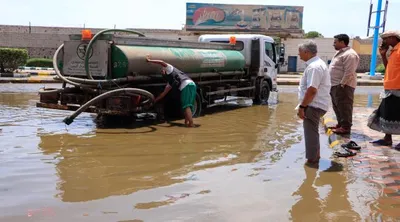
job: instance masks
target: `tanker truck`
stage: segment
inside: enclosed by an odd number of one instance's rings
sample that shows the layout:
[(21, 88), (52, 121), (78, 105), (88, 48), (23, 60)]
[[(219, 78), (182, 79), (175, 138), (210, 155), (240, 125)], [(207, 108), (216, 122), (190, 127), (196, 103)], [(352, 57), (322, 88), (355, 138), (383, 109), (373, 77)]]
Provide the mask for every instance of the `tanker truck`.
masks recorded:
[[(209, 34), (199, 36), (198, 41), (169, 40), (161, 38), (148, 38), (142, 33), (131, 30), (109, 29), (92, 34), (90, 30), (82, 30), (81, 34), (70, 35), (68, 40), (63, 43), (56, 51), (53, 58), (53, 64), (56, 74), (56, 78), (62, 81), (62, 88), (43, 88), (39, 90), (40, 99), (36, 106), (42, 108), (75, 111), (72, 115), (65, 118), (64, 122), (69, 125), (82, 112), (95, 113), (99, 115), (124, 116), (133, 116), (154, 110), (153, 102), (155, 97), (164, 90), (166, 82), (162, 77), (159, 66), (146, 62), (146, 55), (150, 55), (154, 59), (159, 59), (171, 64), (186, 73), (197, 84), (197, 92), (193, 116), (199, 116), (207, 108), (222, 104), (244, 97), (253, 99), (253, 104), (261, 104), (267, 102), (271, 91), (277, 91), (277, 72), (279, 65), (283, 63), (283, 56), (278, 54), (278, 47), (275, 43), (273, 38), (258, 34)], [(168, 116), (181, 115), (179, 90), (171, 90), (158, 110)], [(116, 32), (120, 33), (125, 32), (132, 35), (115, 35)]]

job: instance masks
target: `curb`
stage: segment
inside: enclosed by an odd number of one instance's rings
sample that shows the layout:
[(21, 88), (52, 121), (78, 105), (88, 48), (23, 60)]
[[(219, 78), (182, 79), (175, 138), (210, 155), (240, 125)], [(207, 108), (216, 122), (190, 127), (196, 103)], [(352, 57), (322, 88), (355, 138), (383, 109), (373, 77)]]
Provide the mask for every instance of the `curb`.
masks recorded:
[(56, 75), (54, 68), (46, 67), (29, 67), (21, 66), (15, 71), (17, 71), (16, 73), (25, 73), (29, 74), (33, 76), (37, 75), (38, 76), (47, 76)]
[(30, 74), (28, 73), (0, 73), (0, 77), (16, 78), (25, 78), (30, 76)]
[(29, 72), (30, 75), (35, 76), (47, 76), (56, 75), (56, 73), (50, 72)]
[(29, 77), (15, 78), (11, 77), (9, 78), (3, 77), (5, 78), (0, 78), (0, 83), (62, 83), (62, 80), (55, 79), (51, 78), (45, 78)]
[(26, 78), (32, 76), (55, 76), (56, 74), (57, 73), (45, 72), (18, 72), (14, 73), (0, 73), (0, 77), (13, 78)]
[(21, 66), (17, 68), (20, 70), (49, 70), (53, 71), (54, 69), (55, 68), (45, 67), (29, 67)]
[(62, 81), (52, 80), (48, 80), (32, 79), (17, 79), (13, 80), (5, 79), (0, 79), (0, 83), (62, 83)]

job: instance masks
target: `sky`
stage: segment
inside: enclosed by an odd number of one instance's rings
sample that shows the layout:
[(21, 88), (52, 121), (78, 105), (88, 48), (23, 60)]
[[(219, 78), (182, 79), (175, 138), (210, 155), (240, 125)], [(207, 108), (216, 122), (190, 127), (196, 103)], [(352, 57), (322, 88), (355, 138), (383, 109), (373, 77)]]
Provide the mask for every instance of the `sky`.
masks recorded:
[[(32, 26), (57, 26), (80, 27), (105, 28), (127, 28), (168, 29), (180, 29), (184, 26), (186, 18), (186, 0), (114, 0), (110, 1), (90, 0), (0, 0), (1, 9), (0, 25), (29, 25), (29, 21)], [(317, 31), (330, 38), (339, 33), (345, 33), (352, 37), (358, 36), (366, 38), (370, 0), (250, 0), (244, 1), (234, 0), (202, 1), (190, 1), (191, 2), (230, 4), (241, 4), (270, 5), (304, 6), (303, 26), (304, 32)], [(395, 29), (400, 30), (400, 0), (389, 0), (386, 29)], [(378, 0), (372, 0), (375, 11)], [(375, 25), (375, 15), (372, 16), (371, 25)]]

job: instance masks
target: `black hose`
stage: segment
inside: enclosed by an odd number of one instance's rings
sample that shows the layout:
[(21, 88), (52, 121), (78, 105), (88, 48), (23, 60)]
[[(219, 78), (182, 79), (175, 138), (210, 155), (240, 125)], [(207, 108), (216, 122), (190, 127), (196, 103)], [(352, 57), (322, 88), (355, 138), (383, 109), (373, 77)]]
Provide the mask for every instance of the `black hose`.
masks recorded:
[(98, 101), (107, 98), (116, 94), (131, 93), (142, 95), (143, 95), (148, 98), (152, 101), (155, 99), (153, 94), (145, 90), (140, 89), (136, 88), (125, 88), (121, 89), (117, 89), (110, 91), (104, 93), (92, 99), (86, 103), (77, 110), (71, 115), (62, 121), (68, 125), (70, 125), (77, 116), (86, 110), (89, 106)]

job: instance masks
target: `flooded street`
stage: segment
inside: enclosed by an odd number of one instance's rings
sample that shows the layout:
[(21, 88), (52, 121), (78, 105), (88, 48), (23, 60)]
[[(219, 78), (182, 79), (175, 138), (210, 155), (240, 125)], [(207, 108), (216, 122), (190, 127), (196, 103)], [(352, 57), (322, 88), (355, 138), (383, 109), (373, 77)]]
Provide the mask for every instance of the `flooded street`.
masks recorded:
[[(297, 87), (280, 87), (279, 103), (268, 106), (251, 106), (217, 107), (194, 121), (201, 127), (191, 129), (180, 127), (182, 119), (173, 123), (151, 124), (113, 129), (96, 127), (95, 115), (83, 113), (69, 127), (61, 121), (72, 112), (36, 108), (35, 104), (38, 99), (37, 91), (43, 84), (22, 85), (14, 84), (0, 84), (0, 221), (207, 221), (380, 221), (381, 215), (375, 205), (380, 194), (374, 186), (352, 176), (351, 163), (343, 159), (334, 159), (327, 138), (321, 126), (321, 162), (318, 170), (305, 166), (303, 131), (301, 121), (296, 117), (294, 109), (297, 104)], [(381, 87), (358, 87), (355, 107), (378, 106)], [(389, 221), (396, 221), (396, 218), (385, 218)]]

